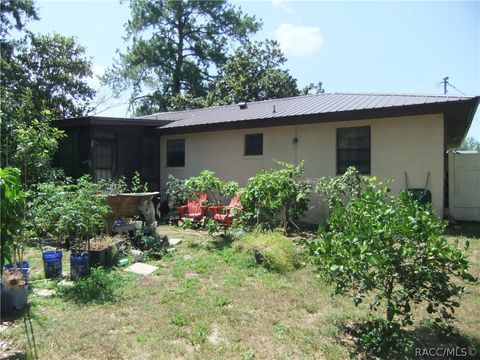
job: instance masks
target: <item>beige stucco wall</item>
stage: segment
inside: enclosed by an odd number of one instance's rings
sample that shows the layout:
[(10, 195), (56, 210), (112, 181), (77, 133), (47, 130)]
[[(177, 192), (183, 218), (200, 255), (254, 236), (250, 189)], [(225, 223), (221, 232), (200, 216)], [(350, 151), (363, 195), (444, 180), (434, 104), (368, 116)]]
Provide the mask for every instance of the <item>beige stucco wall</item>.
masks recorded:
[[(235, 180), (243, 187), (249, 178), (263, 168), (269, 169), (275, 166), (274, 159), (294, 163), (305, 160), (305, 173), (308, 178), (315, 179), (324, 176), (336, 176), (336, 129), (340, 127), (371, 126), (371, 173), (379, 178), (389, 178), (394, 181), (390, 186), (393, 192), (397, 193), (405, 188), (404, 171), (408, 172), (409, 186), (424, 188), (427, 172), (430, 171), (429, 189), (431, 190), (433, 206), (440, 216), (443, 208), (443, 115), (432, 115), (390, 118), (275, 127), (162, 136), (161, 141), (161, 184), (163, 190), (169, 174), (183, 179), (197, 174), (204, 169), (210, 169), (224, 180)], [(185, 138), (185, 168), (166, 168), (166, 139)], [(244, 156), (244, 134), (263, 132), (263, 156)], [(312, 208), (307, 217), (307, 221), (316, 222), (326, 215), (324, 206), (316, 198), (312, 203)], [(293, 138), (299, 139), (295, 145)]]

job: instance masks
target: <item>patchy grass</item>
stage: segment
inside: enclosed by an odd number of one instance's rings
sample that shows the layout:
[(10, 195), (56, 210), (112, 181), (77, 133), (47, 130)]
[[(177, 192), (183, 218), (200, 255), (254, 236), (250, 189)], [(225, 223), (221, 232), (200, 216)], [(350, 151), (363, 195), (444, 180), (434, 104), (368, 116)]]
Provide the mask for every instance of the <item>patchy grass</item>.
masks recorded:
[[(253, 263), (249, 255), (236, 252), (225, 239), (212, 238), (205, 233), (161, 227), (157, 231), (182, 240), (173, 253), (163, 259), (149, 262), (160, 267), (154, 274), (143, 277), (117, 270), (103, 274), (110, 278), (105, 286), (101, 278), (93, 284), (84, 284), (86, 290), (108, 288), (113, 289), (113, 294), (94, 301), (74, 301), (61, 292), (51, 297), (39, 297), (33, 292), (39, 289), (57, 289), (57, 281), (44, 280), (40, 251), (30, 248), (27, 258), (32, 268), (29, 301), (37, 353), (40, 359), (225, 359), (281, 359), (300, 358), (341, 359), (364, 356), (351, 340), (339, 335), (346, 324), (364, 321), (368, 316), (368, 307), (354, 307), (349, 298), (331, 296), (331, 289), (316, 277), (312, 267), (308, 266), (285, 273), (271, 272)], [(420, 346), (436, 346), (448, 344), (479, 344), (480, 324), (480, 293), (477, 286), (467, 286), (467, 291), (457, 312), (459, 338), (445, 340), (434, 332), (424, 310), (417, 312), (417, 327), (410, 330), (419, 334)], [(2, 334), (2, 338), (33, 357), (33, 345), (24, 325), (26, 314), (14, 321)], [(475, 276), (480, 276), (480, 238), (478, 234), (470, 238), (469, 254), (473, 264), (472, 269)], [(454, 244), (457, 239), (464, 246), (467, 236), (448, 235)], [(68, 256), (64, 256), (64, 271), (68, 272)]]

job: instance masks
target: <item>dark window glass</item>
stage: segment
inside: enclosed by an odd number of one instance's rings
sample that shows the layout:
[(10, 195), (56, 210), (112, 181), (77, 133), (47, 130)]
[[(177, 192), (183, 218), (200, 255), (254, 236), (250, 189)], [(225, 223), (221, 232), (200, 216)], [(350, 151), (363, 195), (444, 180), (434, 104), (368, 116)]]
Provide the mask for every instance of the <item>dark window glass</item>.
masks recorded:
[(343, 174), (349, 166), (355, 166), (360, 173), (365, 174), (370, 174), (371, 169), (370, 158), (371, 145), (370, 130), (370, 126), (364, 127), (340, 128), (337, 129), (337, 174)]
[(185, 167), (185, 139), (173, 139), (171, 140), (167, 140), (167, 167)]
[(246, 156), (259, 155), (263, 155), (263, 135), (264, 134), (261, 133), (257, 134), (249, 134), (245, 135), (245, 148), (244, 155)]

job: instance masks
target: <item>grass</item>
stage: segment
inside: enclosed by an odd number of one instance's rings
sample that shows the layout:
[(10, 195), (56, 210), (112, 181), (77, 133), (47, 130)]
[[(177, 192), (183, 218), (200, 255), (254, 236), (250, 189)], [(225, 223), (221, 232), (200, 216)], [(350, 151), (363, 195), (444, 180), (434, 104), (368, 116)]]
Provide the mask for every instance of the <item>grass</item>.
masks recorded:
[[(331, 289), (318, 279), (310, 266), (283, 273), (271, 272), (252, 262), (249, 255), (236, 251), (221, 239), (213, 239), (205, 233), (161, 227), (160, 231), (183, 240), (172, 254), (160, 260), (149, 262), (160, 267), (154, 274), (144, 277), (137, 276), (118, 270), (103, 274), (108, 279), (84, 283), (80, 288), (85, 291), (97, 291), (103, 287), (111, 289), (93, 301), (77, 301), (60, 290), (53, 297), (41, 297), (30, 292), (29, 301), (37, 352), (40, 359), (128, 359), (132, 358), (153, 359), (282, 359), (299, 358), (342, 359), (362, 356), (351, 339), (339, 337), (339, 331), (347, 324), (365, 320), (369, 314), (366, 306), (354, 307), (351, 300), (345, 297), (331, 297)], [(434, 333), (424, 311), (417, 312), (417, 327), (411, 330), (421, 335), (422, 346), (445, 344), (480, 343), (480, 315), (478, 311), (480, 300), (479, 286), (467, 286), (467, 291), (457, 312), (459, 339), (444, 340)], [(59, 290), (56, 281), (44, 281), (40, 250), (30, 249), (27, 256), (31, 266), (31, 290), (46, 288)], [(25, 315), (14, 321), (1, 336), (32, 357), (33, 350), (27, 339), (24, 323)], [(470, 240), (469, 254), (473, 264), (472, 269), (475, 276), (480, 276), (480, 236), (478, 232)], [(450, 233), (450, 239), (465, 243), (467, 237)], [(64, 271), (68, 271), (68, 256), (64, 256)]]

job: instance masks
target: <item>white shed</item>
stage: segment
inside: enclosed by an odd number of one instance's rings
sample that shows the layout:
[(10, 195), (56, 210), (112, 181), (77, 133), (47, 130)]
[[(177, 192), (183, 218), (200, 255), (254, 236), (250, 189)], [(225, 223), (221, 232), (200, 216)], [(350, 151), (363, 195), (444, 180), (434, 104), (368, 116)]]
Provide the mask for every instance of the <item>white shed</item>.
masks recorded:
[(469, 221), (480, 221), (480, 153), (477, 151), (449, 151), (449, 212), (456, 220)]

